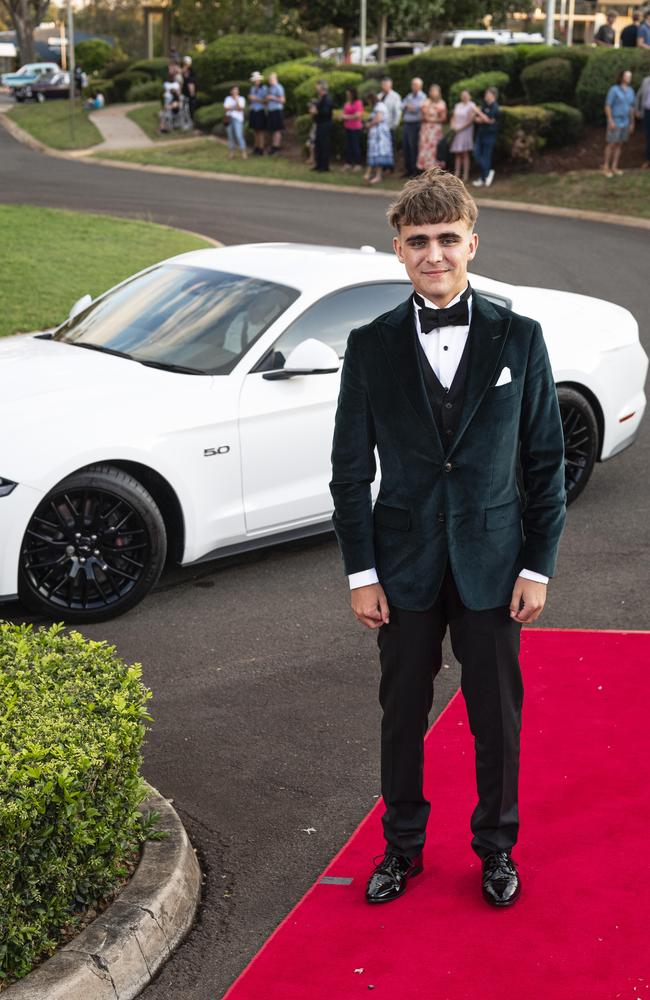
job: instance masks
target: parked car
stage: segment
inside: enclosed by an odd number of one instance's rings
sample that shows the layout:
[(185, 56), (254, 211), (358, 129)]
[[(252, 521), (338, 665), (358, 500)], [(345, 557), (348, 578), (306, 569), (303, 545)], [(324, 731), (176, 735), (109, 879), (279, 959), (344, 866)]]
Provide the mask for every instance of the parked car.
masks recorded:
[[(156, 582), (167, 556), (184, 565), (331, 529), (330, 450), (341, 363), (349, 331), (402, 302), (412, 291), (402, 266), (392, 254), (295, 244), (260, 244), (197, 251), (172, 258), (138, 273), (91, 302), (89, 296), (75, 304), (68, 319), (52, 332), (6, 338), (0, 345), (0, 424), (13, 430), (0, 438), (0, 600), (19, 596), (29, 607), (55, 618), (78, 622), (108, 619), (136, 605)], [(541, 321), (558, 389), (566, 443), (566, 486), (571, 501), (583, 490), (596, 463), (614, 456), (635, 441), (646, 405), (644, 386), (648, 363), (632, 313), (612, 303), (562, 291), (512, 285), (473, 275), (472, 285), (490, 299)]]
[(38, 81), (49, 78), (62, 71), (58, 64), (49, 62), (25, 64), (16, 73), (5, 73), (0, 78), (0, 82), (3, 87), (8, 87), (17, 101), (33, 98), (32, 85)]
[(47, 98), (47, 100), (68, 98), (70, 93), (70, 77), (68, 72), (60, 72), (48, 77), (44, 77), (30, 84), (33, 98), (42, 104)]
[(453, 30), (442, 33), (441, 44), (454, 47), (482, 45), (519, 44), (545, 44), (545, 39), (541, 33), (535, 33), (515, 32), (504, 29), (486, 30), (470, 29), (466, 30)]

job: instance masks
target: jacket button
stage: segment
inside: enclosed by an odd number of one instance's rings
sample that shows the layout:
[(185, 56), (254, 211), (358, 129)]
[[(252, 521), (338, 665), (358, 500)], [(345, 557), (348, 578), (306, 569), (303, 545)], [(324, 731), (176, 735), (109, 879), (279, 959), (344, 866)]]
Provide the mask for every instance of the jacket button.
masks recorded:
[(445, 409), (449, 410), (453, 408), (453, 404), (449, 402), (448, 402), (444, 404), (445, 408)]
[(442, 511), (437, 513), (437, 518), (436, 518), (438, 523), (444, 523), (445, 521), (445, 515)]
[(448, 473), (452, 471), (452, 465), (450, 462), (446, 462), (444, 466), (444, 471)]
[(454, 432), (453, 429), (447, 429), (444, 433), (448, 436), (453, 436)]

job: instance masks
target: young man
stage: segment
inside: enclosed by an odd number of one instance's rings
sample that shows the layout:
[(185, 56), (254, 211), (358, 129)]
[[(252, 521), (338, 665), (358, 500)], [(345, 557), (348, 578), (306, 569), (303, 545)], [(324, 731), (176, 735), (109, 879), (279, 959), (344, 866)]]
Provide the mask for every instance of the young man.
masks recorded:
[(499, 123), (500, 109), (498, 103), (498, 89), (494, 86), (490, 86), (485, 90), (483, 103), (480, 109), (476, 112), (475, 121), (475, 136), (474, 155), (479, 167), (480, 177), (473, 182), (473, 186), (491, 186), (495, 173), (492, 167), (492, 159), (497, 137)]
[[(535, 621), (542, 611), (565, 516), (563, 434), (553, 377), (539, 324), (481, 297), (468, 284), (467, 267), (477, 252), (476, 205), (459, 179), (436, 168), (407, 183), (387, 215), (395, 228), (394, 249), (413, 284), (414, 294), (395, 309), (349, 334), (334, 432), (331, 490), (335, 506), (334, 523), (351, 589), (353, 613), (362, 624), (378, 631), (381, 672), (381, 783), (386, 854), (368, 880), (366, 896), (369, 903), (388, 902), (402, 894), (410, 878), (423, 870), (422, 851), (430, 808), (422, 790), (423, 742), (432, 703), (434, 677), (442, 665), (441, 642), (449, 625), (454, 653), (462, 665), (462, 688), (475, 741), (478, 802), (471, 819), (472, 847), (482, 860), (483, 896), (493, 906), (510, 906), (519, 896), (520, 878), (510, 853), (518, 834), (518, 773), (522, 686), (518, 655), (521, 624)], [(381, 488), (373, 512), (369, 487), (375, 476), (375, 446), (381, 463)], [(445, 823), (443, 801), (434, 809), (434, 824)], [(520, 460), (525, 496), (520, 496), (516, 478)]]
[(612, 48), (615, 46), (615, 30), (614, 26), (617, 16), (617, 11), (608, 11), (606, 17), (606, 22), (601, 25), (594, 36), (594, 41), (597, 46)]

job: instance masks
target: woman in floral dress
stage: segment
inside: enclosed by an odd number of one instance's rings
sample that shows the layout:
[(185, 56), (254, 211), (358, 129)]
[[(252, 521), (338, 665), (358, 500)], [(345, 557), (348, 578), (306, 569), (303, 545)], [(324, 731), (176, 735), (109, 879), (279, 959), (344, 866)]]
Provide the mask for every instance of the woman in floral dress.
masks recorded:
[(367, 99), (368, 106), (371, 110), (371, 117), (368, 123), (367, 150), (367, 169), (363, 179), (372, 184), (381, 183), (383, 176), (383, 169), (394, 169), (394, 160), (392, 139), (387, 119), (387, 107), (371, 94)]
[(462, 90), (460, 97), (460, 101), (455, 105), (451, 120), (451, 126), (455, 134), (450, 149), (455, 156), (455, 166), (454, 173), (460, 178), (462, 170), (462, 179), (466, 184), (469, 180), (470, 162), (470, 155), (473, 148), (474, 138), (474, 118), (478, 109), (476, 104), (472, 101), (469, 90)]
[(441, 88), (436, 84), (432, 84), (428, 92), (428, 98), (422, 103), (417, 164), (417, 169), (422, 171), (443, 165), (437, 158), (437, 146), (443, 135), (443, 125), (447, 119), (447, 105), (442, 99)]

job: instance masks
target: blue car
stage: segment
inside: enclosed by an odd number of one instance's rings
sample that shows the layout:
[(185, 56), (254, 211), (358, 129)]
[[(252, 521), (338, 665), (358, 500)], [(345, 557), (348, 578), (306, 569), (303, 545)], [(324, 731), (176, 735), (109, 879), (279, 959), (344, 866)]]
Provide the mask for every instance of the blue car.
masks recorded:
[(3, 74), (0, 78), (0, 82), (3, 87), (7, 87), (12, 91), (16, 101), (20, 102), (26, 99), (31, 99), (34, 95), (32, 85), (40, 81), (46, 80), (57, 73), (61, 73), (61, 68), (58, 64), (51, 62), (25, 64), (17, 72)]

